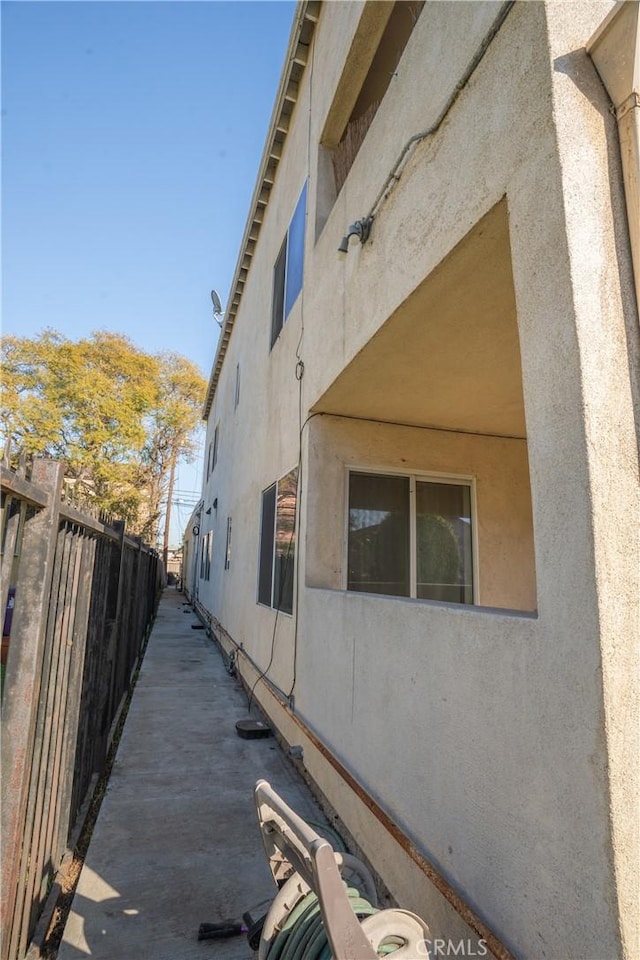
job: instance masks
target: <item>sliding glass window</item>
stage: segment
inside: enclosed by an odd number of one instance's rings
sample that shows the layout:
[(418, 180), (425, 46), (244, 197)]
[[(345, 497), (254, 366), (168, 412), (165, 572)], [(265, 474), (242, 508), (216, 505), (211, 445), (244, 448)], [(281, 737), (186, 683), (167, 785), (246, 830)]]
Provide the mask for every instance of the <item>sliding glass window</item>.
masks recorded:
[(468, 604), (474, 603), (471, 490), (470, 482), (426, 479), (412, 475), (404, 476), (351, 472), (349, 476), (348, 563), (347, 590)]

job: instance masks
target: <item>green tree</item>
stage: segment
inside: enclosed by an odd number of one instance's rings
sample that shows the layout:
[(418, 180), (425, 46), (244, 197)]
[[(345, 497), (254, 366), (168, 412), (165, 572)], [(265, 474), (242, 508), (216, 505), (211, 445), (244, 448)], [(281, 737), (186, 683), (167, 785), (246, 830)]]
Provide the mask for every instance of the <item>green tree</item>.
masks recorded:
[(147, 419), (147, 436), (143, 451), (142, 462), (149, 496), (148, 503), (149, 511), (144, 531), (150, 539), (156, 537), (161, 508), (161, 501), (166, 497), (167, 505), (164, 538), (165, 563), (168, 546), (168, 538), (176, 468), (179, 462), (193, 462), (197, 453), (197, 431), (200, 421), (206, 387), (206, 382), (197, 366), (185, 358), (173, 352), (165, 352), (158, 355), (157, 395), (155, 403)]
[(3, 339), (1, 355), (3, 388), (1, 421), (4, 437), (11, 440), (12, 447), (25, 450), (29, 454), (53, 457), (67, 463), (67, 476), (98, 508), (125, 519), (131, 529), (153, 538), (157, 535), (160, 498), (167, 487), (171, 464), (194, 455), (193, 440), (207, 383), (194, 365), (176, 354), (150, 355), (136, 347), (126, 336), (102, 331), (75, 342), (48, 328), (33, 339), (8, 336)]

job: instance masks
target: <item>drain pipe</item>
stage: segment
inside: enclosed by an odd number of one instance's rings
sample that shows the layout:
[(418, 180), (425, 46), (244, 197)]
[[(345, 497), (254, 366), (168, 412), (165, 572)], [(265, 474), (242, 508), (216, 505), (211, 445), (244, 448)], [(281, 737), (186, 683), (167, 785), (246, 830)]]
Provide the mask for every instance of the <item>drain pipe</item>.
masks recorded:
[(622, 0), (611, 11), (588, 43), (586, 49), (594, 64), (612, 102), (614, 115), (617, 119), (631, 248), (637, 309), (640, 315), (640, 5), (639, 0)]

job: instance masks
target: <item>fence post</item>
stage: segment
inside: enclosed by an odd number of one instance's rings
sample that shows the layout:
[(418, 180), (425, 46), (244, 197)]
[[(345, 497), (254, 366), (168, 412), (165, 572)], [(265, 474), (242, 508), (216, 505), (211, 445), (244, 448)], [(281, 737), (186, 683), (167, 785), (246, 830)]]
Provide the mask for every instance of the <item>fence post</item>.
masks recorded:
[(57, 846), (61, 851), (67, 845), (72, 813), (71, 804), (80, 712), (83, 672), (89, 637), (89, 617), (92, 589), (93, 568), (96, 551), (96, 541), (94, 537), (82, 535), (81, 568), (76, 610), (72, 636), (72, 657), (69, 678), (67, 716), (64, 735), (62, 770), (61, 791), (56, 827)]
[(11, 938), (10, 929), (17, 893), (17, 878), (31, 768), (31, 756), (40, 688), (44, 642), (56, 545), (64, 465), (51, 461), (38, 459), (33, 466), (32, 480), (49, 494), (48, 505), (25, 523), (22, 545), (25, 555), (29, 557), (29, 566), (22, 565), (18, 584), (7, 667), (7, 680), (3, 702), (2, 757), (3, 767), (2, 794), (2, 840), (1, 873), (3, 897), (2, 928), (3, 951), (8, 949)]

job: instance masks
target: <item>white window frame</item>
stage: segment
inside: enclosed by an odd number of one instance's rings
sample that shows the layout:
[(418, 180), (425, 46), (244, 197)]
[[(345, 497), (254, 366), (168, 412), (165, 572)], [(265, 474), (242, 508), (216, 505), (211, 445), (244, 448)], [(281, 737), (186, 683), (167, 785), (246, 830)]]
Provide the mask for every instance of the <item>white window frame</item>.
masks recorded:
[[(409, 479), (410, 569), (410, 597), (389, 596), (394, 600), (416, 600), (422, 603), (441, 603), (445, 602), (417, 598), (416, 489), (416, 481), (465, 486), (470, 488), (470, 496), (472, 560), (472, 604), (449, 603), (450, 606), (461, 607), (479, 606), (480, 602), (480, 592), (476, 479), (474, 475), (446, 473), (411, 469), (400, 469), (358, 464), (346, 464), (344, 474), (344, 500), (345, 504), (343, 528), (343, 552), (341, 586), (343, 591), (351, 593), (360, 593), (348, 590), (349, 501), (349, 479), (351, 473), (401, 477)], [(385, 594), (368, 594), (372, 596), (385, 597)]]

